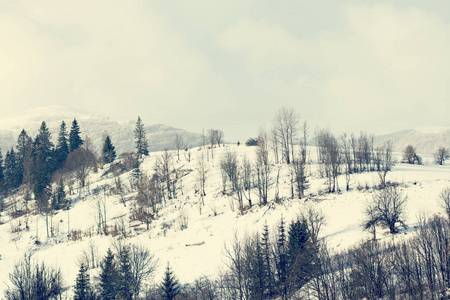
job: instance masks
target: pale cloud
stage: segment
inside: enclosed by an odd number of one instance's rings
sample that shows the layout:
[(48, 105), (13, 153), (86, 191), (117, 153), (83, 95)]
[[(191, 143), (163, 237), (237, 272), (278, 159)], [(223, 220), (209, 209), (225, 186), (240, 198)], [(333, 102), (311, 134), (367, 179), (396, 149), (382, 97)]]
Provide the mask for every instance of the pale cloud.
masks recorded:
[[(201, 106), (207, 101), (213, 89), (220, 90), (222, 85), (210, 68), (208, 60), (190, 46), (190, 42), (174, 28), (170, 20), (142, 2), (130, 1), (123, 2), (99, 1), (48, 1), (44, 3), (27, 2), (11, 6), (9, 15), (1, 20), (4, 26), (0, 26), (0, 39), (8, 41), (2, 52), (0, 75), (4, 99), (11, 99), (26, 106), (61, 103), (96, 111), (114, 117), (134, 118), (138, 114), (145, 113), (148, 120), (173, 123), (175, 117), (184, 118), (182, 112), (189, 106)], [(2, 112), (7, 111), (10, 104), (3, 102)], [(162, 114), (167, 114), (167, 118), (162, 118)]]
[(450, 60), (448, 54), (450, 50), (450, 25), (442, 21), (435, 15), (413, 8), (401, 12), (386, 5), (371, 8), (361, 7), (348, 9), (347, 13), (349, 22), (354, 30), (358, 30), (361, 36), (370, 46), (377, 63), (381, 65), (385, 75), (394, 84), (401, 94), (410, 97), (432, 97), (448, 95), (448, 79), (450, 72)]
[(393, 1), (372, 5), (352, 1), (311, 3), (291, 2), (282, 7), (267, 1), (200, 1), (193, 3), (182, 1), (57, 1), (45, 0), (40, 2), (14, 1), (2, 3), (0, 9), (0, 86), (1, 92), (0, 117), (23, 109), (52, 104), (68, 106), (117, 119), (134, 119), (139, 114), (146, 123), (163, 123), (199, 132), (203, 128), (220, 127), (230, 140), (243, 139), (255, 134), (259, 126), (270, 123), (276, 110), (283, 106), (292, 106), (313, 126), (328, 126), (336, 130), (357, 131), (363, 129), (374, 132), (426, 126), (448, 126), (450, 66), (450, 24), (446, 13), (403, 2)]
[(303, 51), (305, 46), (302, 41), (280, 27), (248, 19), (243, 19), (238, 21), (223, 32), (218, 38), (218, 45), (233, 53), (244, 55), (247, 64), (251, 64), (251, 67), (260, 70), (274, 69), (278, 67), (287, 68), (299, 63), (304, 55)]
[[(448, 108), (450, 69), (450, 26), (436, 15), (415, 8), (399, 9), (389, 5), (360, 5), (346, 7), (340, 12), (346, 21), (344, 27), (336, 30), (331, 29), (312, 38), (304, 38), (275, 25), (249, 19), (241, 20), (232, 25), (219, 36), (218, 45), (236, 55), (243, 57), (250, 73), (269, 90), (286, 95), (297, 95), (297, 99), (303, 95), (311, 97), (311, 104), (306, 100), (297, 106), (301, 109), (306, 108), (305, 118), (311, 117), (316, 124), (328, 123), (341, 129), (361, 128), (359, 125), (353, 126), (350, 122), (367, 125), (372, 130), (397, 130), (394, 126), (413, 127), (417, 123), (445, 122), (442, 108)], [(289, 69), (298, 69), (298, 80), (282, 84), (278, 81), (267, 80), (267, 75), (270, 71), (275, 74), (280, 73), (280, 68)], [(426, 114), (423, 106), (429, 106), (430, 115)], [(398, 116), (407, 113), (409, 118)], [(294, 100), (290, 103), (295, 106)]]

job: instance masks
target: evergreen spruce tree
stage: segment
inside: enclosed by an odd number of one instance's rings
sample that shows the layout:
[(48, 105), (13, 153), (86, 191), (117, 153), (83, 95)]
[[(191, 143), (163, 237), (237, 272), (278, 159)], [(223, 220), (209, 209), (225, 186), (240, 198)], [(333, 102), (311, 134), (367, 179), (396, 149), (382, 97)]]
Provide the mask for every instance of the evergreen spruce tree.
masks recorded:
[(130, 251), (129, 247), (124, 247), (120, 254), (119, 261), (119, 295), (120, 299), (129, 300), (133, 299), (132, 288), (130, 282), (132, 278), (131, 268), (130, 261)]
[(24, 173), (24, 169), (25, 159), (29, 150), (29, 146), (28, 141), (30, 138), (27, 133), (23, 128), (22, 130), (18, 137), (16, 148), (16, 152), (19, 177), (18, 179), (19, 181), (19, 186), (23, 181)]
[(19, 179), (20, 175), (19, 174), (20, 171), (18, 167), (17, 157), (12, 147), (11, 150), (6, 152), (5, 158), (4, 171), (3, 169), (4, 175), (4, 180), (6, 189), (9, 193), (11, 191), (19, 185)]
[[(23, 170), (22, 183), (27, 185), (29, 188), (29, 186), (32, 182), (33, 159), (33, 153), (34, 143), (32, 138), (28, 136), (25, 144), (25, 148), (23, 151), (23, 158), (22, 162)], [(18, 149), (19, 153), (21, 153), (23, 149)]]
[(135, 186), (138, 187), (140, 183), (141, 176), (140, 163), (138, 158), (136, 158), (134, 167), (132, 171), (132, 175)]
[(100, 276), (100, 280), (101, 298), (104, 300), (109, 300), (116, 299), (119, 291), (118, 286), (119, 277), (114, 259), (114, 255), (109, 248), (106, 256), (101, 264)]
[(114, 161), (116, 157), (116, 154), (115, 147), (112, 143), (110, 137), (108, 136), (110, 135), (106, 136), (102, 149), (102, 153), (103, 157), (105, 163), (110, 163)]
[(272, 266), (272, 245), (270, 241), (269, 232), (267, 221), (265, 221), (261, 242), (261, 247), (263, 258), (264, 275), (266, 280), (266, 285), (265, 294), (267, 298), (271, 298), (275, 293), (274, 274)]
[(277, 272), (277, 284), (279, 291), (279, 293), (283, 300), (288, 298), (288, 284), (287, 280), (288, 272), (288, 261), (286, 245), (287, 238), (286, 240), (285, 225), (284, 219), (282, 216), (280, 223), (278, 227), (277, 242), (275, 253), (276, 266)]
[(180, 290), (180, 288), (179, 283), (170, 267), (169, 263), (168, 262), (163, 281), (160, 286), (161, 296), (163, 300), (170, 300), (175, 299), (175, 297), (179, 294)]
[(303, 218), (291, 222), (289, 228), (288, 235), (289, 239), (288, 240), (288, 244), (290, 260), (292, 260), (300, 253), (304, 251), (306, 247), (309, 240), (310, 236), (306, 220)]
[(52, 209), (56, 210), (63, 209), (68, 209), (69, 203), (68, 199), (66, 199), (66, 194), (64, 188), (64, 182), (62, 178), (63, 177), (61, 177), (57, 184), (54, 192), (52, 198)]
[(4, 203), (5, 189), (4, 175), (3, 162), (3, 157), (0, 148), (0, 211), (1, 213), (4, 209)]
[(265, 269), (263, 250), (260, 241), (259, 236), (256, 236), (250, 247), (246, 248), (245, 252), (247, 256), (248, 261), (246, 262), (248, 269), (249, 267), (248, 274), (249, 278), (248, 279), (251, 292), (251, 299), (264, 299), (265, 290), (266, 290), (267, 281)]
[(300, 218), (297, 220), (290, 223), (288, 234), (288, 269), (290, 274), (292, 285), (297, 289), (299, 289), (310, 280), (314, 265), (313, 263), (315, 254), (314, 248), (311, 242), (310, 235), (306, 219)]
[(68, 135), (66, 125), (64, 121), (62, 121), (58, 135), (58, 138), (56, 148), (56, 169), (61, 168), (64, 164), (67, 157), (69, 153), (69, 146)]
[(84, 142), (81, 138), (80, 128), (75, 118), (72, 123), (71, 129), (69, 135), (69, 152), (72, 152), (80, 147)]
[(136, 151), (138, 159), (141, 159), (143, 155), (147, 156), (149, 154), (148, 149), (148, 143), (145, 132), (144, 125), (139, 115), (136, 123), (134, 132), (136, 147)]
[(74, 300), (88, 300), (95, 299), (90, 283), (90, 277), (87, 271), (87, 267), (82, 262), (80, 267), (79, 272), (76, 279), (76, 283), (74, 289)]
[(53, 151), (52, 152), (53, 144), (50, 139), (51, 135), (44, 120), (41, 125), (39, 132), (35, 139), (33, 152), (33, 167), (32, 171), (33, 183), (33, 190), (40, 212), (47, 212), (48, 208), (48, 203), (51, 193), (51, 185), (50, 187), (52, 169), (53, 169), (51, 156)]
[(27, 133), (23, 128), (20, 134), (19, 134), (16, 147), (18, 156), (23, 159), (24, 158), (27, 146), (27, 142), (29, 138), (28, 134)]

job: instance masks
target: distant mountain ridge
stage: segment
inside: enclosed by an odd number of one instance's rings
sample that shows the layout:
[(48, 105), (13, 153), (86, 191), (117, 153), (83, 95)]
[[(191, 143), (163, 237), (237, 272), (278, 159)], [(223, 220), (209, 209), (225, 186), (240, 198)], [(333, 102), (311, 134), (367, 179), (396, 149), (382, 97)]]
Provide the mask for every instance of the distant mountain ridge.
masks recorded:
[[(61, 106), (54, 105), (31, 109), (0, 120), (0, 145), (3, 155), (12, 147), (16, 146), (18, 134), (24, 128), (30, 136), (35, 137), (42, 121), (46, 121), (52, 135), (52, 139), (55, 144), (61, 123), (64, 119), (69, 132), (74, 117), (78, 121), (82, 133), (82, 137), (89, 136), (99, 155), (105, 136), (109, 134), (118, 154), (134, 150), (134, 128), (136, 120), (124, 121), (115, 121), (103, 116), (96, 116)], [(431, 127), (419, 129), (397, 131), (389, 134), (375, 136), (375, 145), (381, 145), (390, 140), (393, 144), (395, 151), (401, 152), (409, 145), (414, 146), (419, 154), (434, 154), (441, 145), (450, 149), (450, 128)], [(188, 147), (194, 147), (202, 144), (202, 135), (162, 124), (147, 124), (148, 120), (143, 119), (149, 143), (149, 151), (156, 151), (166, 149), (174, 149), (174, 136), (177, 132), (182, 135)]]
[(395, 151), (402, 152), (408, 145), (412, 145), (416, 150), (417, 153), (426, 154), (434, 154), (439, 147), (443, 146), (450, 149), (450, 128), (423, 128), (425, 129), (405, 130), (383, 135), (375, 136), (375, 144), (380, 145), (389, 140), (392, 142)]
[[(95, 149), (99, 154), (105, 137), (109, 134), (118, 154), (134, 150), (134, 131), (135, 121), (117, 121), (101, 116), (96, 116), (84, 113), (60, 106), (45, 106), (15, 114), (9, 117), (0, 119), (0, 146), (3, 155), (12, 147), (16, 145), (18, 136), (22, 129), (25, 129), (30, 136), (34, 138), (37, 133), (41, 123), (45, 121), (52, 135), (52, 140), (55, 144), (61, 123), (64, 119), (69, 132), (73, 119), (76, 118), (79, 124), (83, 138), (87, 135), (91, 140)], [(202, 140), (201, 134), (195, 133), (161, 124), (153, 124), (147, 125), (145, 120), (143, 120), (149, 144), (149, 151), (156, 151), (166, 149), (174, 149), (174, 137), (176, 133), (182, 135), (188, 147), (194, 147), (200, 145)]]

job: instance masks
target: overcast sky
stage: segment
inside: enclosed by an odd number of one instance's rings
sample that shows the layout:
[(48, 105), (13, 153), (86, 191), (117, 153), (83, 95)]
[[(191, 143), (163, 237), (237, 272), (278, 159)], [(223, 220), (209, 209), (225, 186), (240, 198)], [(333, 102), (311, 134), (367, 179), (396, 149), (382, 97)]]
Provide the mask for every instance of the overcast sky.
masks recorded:
[(256, 134), (259, 126), (270, 124), (277, 110), (283, 106), (295, 108), (303, 120), (308, 121), (312, 128), (328, 127), (335, 131), (385, 133), (403, 129), (430, 126), (450, 126), (450, 1), (281, 1), (182, 1), (86, 1), (17, 1), (0, 1), (0, 118), (30, 108), (57, 104), (119, 120), (135, 120), (139, 114), (146, 124), (161, 123), (197, 132), (209, 128), (221, 128), (229, 141), (243, 140)]

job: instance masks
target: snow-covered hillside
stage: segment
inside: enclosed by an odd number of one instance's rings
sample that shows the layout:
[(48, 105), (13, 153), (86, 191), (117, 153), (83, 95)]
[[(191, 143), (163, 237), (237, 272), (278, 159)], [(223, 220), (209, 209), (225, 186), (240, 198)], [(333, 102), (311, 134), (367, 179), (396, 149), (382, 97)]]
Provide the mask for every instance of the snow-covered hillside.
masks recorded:
[[(282, 216), (288, 221), (295, 218), (309, 207), (313, 207), (323, 212), (327, 222), (322, 228), (320, 235), (334, 249), (341, 250), (371, 237), (361, 227), (366, 205), (373, 195), (373, 187), (379, 184), (378, 173), (365, 173), (353, 176), (351, 182), (351, 191), (334, 194), (324, 193), (326, 186), (325, 179), (318, 176), (314, 147), (310, 149), (311, 159), (309, 166), (310, 187), (302, 200), (290, 199), (289, 167), (284, 164), (272, 165), (272, 179), (280, 172), (279, 193), (282, 199), (281, 203), (273, 203), (275, 185), (269, 192), (269, 205), (258, 207), (257, 194), (252, 194), (254, 206), (240, 214), (235, 198), (222, 193), (222, 180), (219, 161), (229, 152), (236, 153), (239, 161), (246, 157), (254, 163), (256, 147), (227, 145), (215, 149), (213, 160), (210, 151), (197, 148), (192, 149), (190, 163), (184, 155), (177, 161), (175, 152), (171, 152), (173, 166), (184, 174), (180, 179), (182, 189), (178, 190), (176, 199), (168, 200), (166, 204), (161, 206), (157, 217), (147, 231), (144, 224), (130, 220), (130, 211), (136, 195), (130, 184), (131, 172), (119, 175), (125, 187), (124, 197), (127, 201), (125, 208), (119, 195), (109, 190), (116, 182), (113, 173), (104, 174), (108, 166), (89, 176), (90, 189), (70, 196), (73, 206), (70, 210), (70, 230), (81, 230), (82, 240), (67, 241), (68, 211), (59, 211), (53, 218), (55, 237), (47, 238), (45, 231), (45, 217), (33, 214), (13, 220), (2, 213), (0, 229), (0, 295), (2, 295), (8, 281), (8, 275), (15, 263), (26, 253), (31, 253), (33, 258), (60, 268), (70, 293), (83, 255), (93, 249), (97, 260), (101, 260), (107, 250), (114, 242), (114, 237), (96, 234), (97, 203), (106, 203), (107, 223), (110, 228), (125, 226), (127, 242), (146, 246), (159, 259), (159, 267), (154, 281), (160, 282), (166, 262), (170, 261), (176, 275), (182, 283), (189, 283), (201, 275), (214, 276), (224, 267), (223, 246), (232, 241), (235, 234), (242, 236), (261, 231), (266, 220), (271, 228), (276, 226)], [(408, 196), (407, 209), (407, 225), (411, 228), (395, 236), (389, 235), (388, 230), (378, 234), (383, 239), (395, 239), (412, 233), (419, 213), (440, 214), (442, 210), (438, 203), (438, 195), (442, 189), (450, 186), (450, 167), (431, 165), (432, 156), (425, 156), (423, 166), (398, 164), (388, 175), (387, 180), (398, 182), (403, 193)], [(198, 190), (199, 186), (198, 175), (199, 162), (202, 154), (206, 161), (206, 194), (203, 206)], [(154, 152), (144, 160), (142, 167), (143, 173), (152, 174), (155, 162), (164, 153)], [(339, 186), (345, 187), (345, 178), (339, 177)], [(181, 229), (182, 221), (187, 221), (187, 229)], [(36, 233), (42, 243), (36, 246)], [(98, 270), (91, 270), (91, 274), (97, 274)], [(15, 200), (23, 196), (14, 196)]]
[[(76, 118), (79, 124), (82, 133), (82, 137), (89, 136), (93, 143), (95, 149), (99, 150), (106, 135), (110, 135), (118, 153), (128, 152), (134, 150), (134, 128), (136, 120), (124, 121), (115, 121), (105, 117), (88, 114), (64, 107), (60, 106), (46, 106), (29, 110), (6, 118), (0, 119), (0, 147), (4, 153), (9, 149), (17, 144), (17, 138), (22, 129), (26, 130), (30, 136), (34, 137), (38, 130), (42, 121), (46, 121), (55, 143), (61, 123), (64, 120), (69, 131), (73, 119)], [(143, 120), (149, 143), (149, 151), (156, 151), (166, 149), (174, 149), (174, 135), (178, 133), (182, 135), (188, 147), (194, 147), (201, 144), (201, 135), (161, 124), (151, 124), (151, 120)]]
[(450, 148), (450, 129), (441, 127), (430, 127), (428, 128), (424, 128), (413, 130), (406, 130), (383, 135), (375, 136), (375, 144), (381, 145), (390, 140), (393, 144), (395, 151), (402, 152), (409, 144), (416, 148), (417, 153), (434, 154), (439, 147), (443, 147)]

